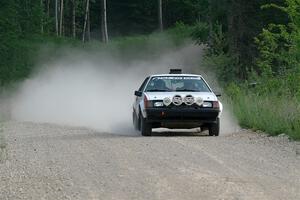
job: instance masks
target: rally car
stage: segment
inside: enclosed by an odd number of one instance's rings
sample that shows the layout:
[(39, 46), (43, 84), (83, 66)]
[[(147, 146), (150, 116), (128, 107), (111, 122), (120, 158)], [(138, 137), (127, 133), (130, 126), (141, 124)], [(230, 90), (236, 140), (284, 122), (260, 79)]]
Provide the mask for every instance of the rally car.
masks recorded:
[(133, 124), (135, 129), (141, 131), (142, 136), (151, 136), (152, 132), (152, 128), (163, 128), (178, 129), (201, 128), (201, 130), (208, 130), (210, 136), (219, 136), (220, 128), (220, 117), (223, 108), (222, 103), (218, 100), (219, 94), (215, 94), (201, 75), (189, 74), (182, 74), (182, 70), (178, 69), (172, 69), (169, 74), (152, 75), (146, 78), (140, 87), (135, 93), (135, 101), (133, 105)]

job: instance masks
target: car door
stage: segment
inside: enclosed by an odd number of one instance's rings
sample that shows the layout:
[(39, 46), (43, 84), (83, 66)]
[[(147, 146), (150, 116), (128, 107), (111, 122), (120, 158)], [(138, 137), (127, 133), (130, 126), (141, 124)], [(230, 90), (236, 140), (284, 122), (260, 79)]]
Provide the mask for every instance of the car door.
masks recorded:
[[(139, 105), (140, 103), (143, 99), (143, 94), (141, 97), (135, 96), (134, 109), (137, 115), (139, 114)], [(139, 89), (138, 90), (138, 91), (143, 92), (146, 86), (146, 84), (147, 84), (150, 77), (147, 77), (143, 82)]]

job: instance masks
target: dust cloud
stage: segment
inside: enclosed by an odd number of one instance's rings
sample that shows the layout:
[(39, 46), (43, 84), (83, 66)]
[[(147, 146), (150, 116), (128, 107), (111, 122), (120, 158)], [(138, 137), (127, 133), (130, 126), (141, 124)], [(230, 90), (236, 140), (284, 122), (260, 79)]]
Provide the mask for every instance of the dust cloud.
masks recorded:
[[(132, 105), (134, 98), (133, 92), (137, 89), (148, 74), (164, 73), (168, 73), (169, 69), (181, 67), (185, 72), (190, 73), (194, 72), (192, 69), (198, 68), (201, 61), (202, 47), (188, 43), (179, 48), (173, 48), (155, 57), (155, 59), (142, 59), (136, 58), (125, 61), (109, 54), (109, 52), (85, 52), (78, 50), (67, 49), (59, 59), (42, 64), (34, 74), (30, 78), (23, 82), (17, 91), (10, 100), (10, 116), (11, 120), (35, 122), (60, 124), (63, 125), (88, 127), (102, 132), (122, 134), (134, 133), (132, 126)], [(230, 127), (234, 125), (230, 120), (222, 119), (226, 127), (222, 130), (231, 131)]]

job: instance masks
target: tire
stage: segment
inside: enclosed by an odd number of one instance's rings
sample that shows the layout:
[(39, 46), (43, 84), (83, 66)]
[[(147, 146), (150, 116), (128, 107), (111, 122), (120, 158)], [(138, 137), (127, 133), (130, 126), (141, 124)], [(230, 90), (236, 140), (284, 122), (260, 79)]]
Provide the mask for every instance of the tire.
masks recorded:
[(151, 136), (152, 132), (152, 125), (151, 123), (147, 123), (145, 118), (142, 117), (144, 116), (140, 116), (141, 126), (141, 135), (144, 136)]
[(212, 123), (209, 127), (209, 136), (219, 136), (220, 130), (220, 120), (218, 117), (216, 123)]

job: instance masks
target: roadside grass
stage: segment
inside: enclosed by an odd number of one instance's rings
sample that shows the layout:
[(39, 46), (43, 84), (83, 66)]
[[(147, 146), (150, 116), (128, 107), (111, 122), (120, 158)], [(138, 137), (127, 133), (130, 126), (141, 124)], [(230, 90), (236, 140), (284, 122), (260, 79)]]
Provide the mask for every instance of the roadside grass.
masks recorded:
[(235, 114), (238, 120), (240, 125), (245, 128), (249, 128), (253, 130), (260, 130), (265, 132), (273, 136), (284, 134), (288, 135), (292, 139), (296, 140), (300, 140), (300, 105), (299, 101), (295, 98), (286, 98), (278, 96), (274, 94), (268, 95), (269, 96), (250, 93), (241, 92), (235, 96), (231, 99), (231, 103)]

